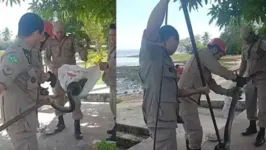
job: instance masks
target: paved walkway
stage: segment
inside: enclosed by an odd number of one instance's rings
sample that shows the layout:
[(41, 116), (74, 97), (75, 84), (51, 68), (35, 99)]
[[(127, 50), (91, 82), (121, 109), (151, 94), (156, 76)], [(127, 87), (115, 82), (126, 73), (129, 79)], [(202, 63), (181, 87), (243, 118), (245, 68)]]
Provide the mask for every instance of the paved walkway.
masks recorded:
[[(241, 136), (241, 132), (245, 130), (248, 127), (249, 123), (247, 119), (246, 118), (246, 113), (245, 111), (243, 112), (235, 118), (232, 129), (232, 133), (231, 138), (232, 139), (231, 146), (231, 150), (265, 150), (266, 148), (266, 144), (259, 148), (254, 147), (253, 144), (255, 140), (256, 136), (256, 135), (245, 137)], [(208, 142), (210, 141), (204, 141), (202, 149), (205, 150), (213, 150), (214, 146), (218, 143)], [(224, 129), (223, 127), (220, 131), (220, 134), (222, 138), (223, 136)]]
[[(84, 139), (79, 141), (74, 138), (74, 129), (73, 120), (71, 114), (66, 114), (64, 118), (66, 125), (66, 129), (60, 133), (56, 134), (52, 136), (48, 136), (37, 133), (39, 142), (40, 150), (88, 150), (89, 145), (93, 143), (94, 140), (99, 140), (104, 139), (107, 135), (105, 131), (113, 126), (113, 120), (110, 109), (108, 103), (86, 102), (82, 102), (82, 109), (84, 117), (81, 123), (81, 129), (84, 135)], [(44, 106), (39, 109), (39, 121), (42, 125), (47, 126), (50, 128), (54, 128), (56, 126), (57, 120), (54, 115), (53, 110), (50, 106)], [(0, 150), (13, 150), (9, 137), (6, 134), (5, 130), (0, 133)]]
[[(246, 118), (246, 113), (245, 111), (237, 115), (234, 121), (232, 133), (232, 150), (266, 150), (266, 144), (260, 148), (255, 148), (253, 145), (256, 135), (249, 137), (242, 137), (241, 132), (248, 126), (248, 122)], [(146, 126), (143, 120), (142, 112), (141, 107), (141, 103), (120, 103), (117, 107), (118, 114), (117, 121), (119, 123), (134, 126), (146, 128)], [(203, 129), (204, 136), (204, 141), (202, 149), (205, 150), (213, 150), (217, 142), (208, 142), (204, 135), (211, 133), (215, 133), (211, 119), (208, 110), (203, 108), (199, 108), (199, 114), (201, 122)], [(179, 150), (184, 150), (186, 149), (185, 145), (184, 132), (182, 125), (179, 125), (178, 129), (176, 130), (177, 142)], [(153, 143), (153, 139), (149, 138), (129, 149), (130, 150), (137, 150), (152, 149)], [(220, 134), (223, 138), (223, 128), (227, 120), (219, 117), (217, 117), (221, 114), (220, 110), (213, 110), (216, 117), (216, 121), (219, 129), (220, 129)]]
[[(142, 112), (141, 107), (141, 103), (121, 103), (117, 105), (117, 122), (121, 124), (125, 124), (127, 125), (141, 127), (146, 128), (146, 126), (143, 120)], [(214, 130), (208, 110), (209, 109), (199, 108), (200, 117), (201, 121), (203, 127), (204, 135), (211, 133), (213, 133)], [(179, 124), (179, 128), (176, 130), (177, 136), (178, 146), (180, 150), (184, 150), (185, 148), (184, 134), (184, 130), (181, 124)], [(149, 138), (141, 143), (131, 148), (130, 150), (137, 150), (152, 149), (152, 139)], [(226, 120), (222, 118), (216, 117), (216, 121), (219, 128), (223, 127), (226, 121)], [(219, 110), (215, 110), (214, 112), (216, 116), (219, 116), (221, 112)]]

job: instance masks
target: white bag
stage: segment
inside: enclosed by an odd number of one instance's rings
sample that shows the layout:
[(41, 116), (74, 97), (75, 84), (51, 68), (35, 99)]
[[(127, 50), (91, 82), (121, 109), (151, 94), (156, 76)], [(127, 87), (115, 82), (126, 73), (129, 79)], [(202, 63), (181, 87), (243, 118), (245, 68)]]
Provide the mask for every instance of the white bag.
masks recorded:
[[(224, 105), (222, 109), (221, 116), (223, 118), (227, 118), (228, 116), (230, 106), (232, 101), (232, 97), (227, 97), (229, 96), (225, 97), (224, 101)], [(232, 82), (229, 88), (231, 88), (237, 85), (236, 84), (234, 81), (233, 84)]]
[(86, 68), (82, 68), (77, 65), (65, 65), (67, 64), (63, 65), (58, 69), (58, 77), (61, 87), (66, 91), (69, 84), (73, 82), (76, 82), (82, 79), (87, 79), (87, 81), (84, 86), (81, 92), (78, 97), (86, 97), (95, 85), (100, 78), (101, 76), (101, 72), (99, 68), (99, 66), (94, 66), (84, 69)]

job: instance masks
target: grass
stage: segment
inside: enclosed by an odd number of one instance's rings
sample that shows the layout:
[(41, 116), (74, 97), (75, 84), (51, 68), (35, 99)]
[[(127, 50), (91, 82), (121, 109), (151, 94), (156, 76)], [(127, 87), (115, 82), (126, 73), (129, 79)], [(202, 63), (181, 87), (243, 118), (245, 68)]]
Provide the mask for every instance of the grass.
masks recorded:
[[(236, 55), (232, 56), (229, 55), (227, 56), (222, 57), (220, 61), (219, 62), (224, 66), (228, 68), (232, 67), (233, 64), (235, 64), (237, 60), (241, 58), (241, 56), (240, 55)], [(175, 54), (171, 56), (174, 62), (177, 63), (185, 63), (191, 56), (191, 54)]]
[(3, 55), (5, 51), (4, 50), (0, 50), (0, 56), (2, 56)]
[(184, 62), (188, 60), (191, 56), (191, 54), (183, 53), (181, 54), (175, 54), (170, 57), (172, 58), (174, 62)]
[(116, 143), (112, 143), (105, 141), (107, 140), (102, 140), (98, 143), (94, 144), (89, 147), (89, 150), (116, 150)]
[(117, 97), (116, 102), (116, 104), (118, 104), (124, 101), (126, 101), (122, 99)]

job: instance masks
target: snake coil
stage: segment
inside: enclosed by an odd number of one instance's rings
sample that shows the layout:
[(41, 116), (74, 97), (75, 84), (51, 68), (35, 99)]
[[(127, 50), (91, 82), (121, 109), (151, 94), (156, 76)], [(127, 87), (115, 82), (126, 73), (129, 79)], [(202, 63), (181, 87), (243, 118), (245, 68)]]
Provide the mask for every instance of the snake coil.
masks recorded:
[(75, 109), (75, 101), (74, 96), (78, 96), (82, 90), (84, 86), (87, 81), (87, 79), (82, 79), (77, 82), (73, 82), (68, 85), (67, 90), (67, 94), (69, 101), (69, 105), (70, 103), (69, 107), (60, 106), (54, 103), (50, 105), (52, 106), (52, 107), (57, 110), (64, 113), (69, 113), (74, 111)]

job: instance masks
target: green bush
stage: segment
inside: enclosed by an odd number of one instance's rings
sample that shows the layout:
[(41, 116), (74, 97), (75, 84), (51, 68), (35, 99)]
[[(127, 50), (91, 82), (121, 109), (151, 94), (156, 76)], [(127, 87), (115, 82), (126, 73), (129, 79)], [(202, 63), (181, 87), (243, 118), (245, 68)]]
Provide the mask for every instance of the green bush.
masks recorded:
[(116, 144), (114, 143), (110, 143), (104, 140), (101, 140), (100, 144), (99, 142), (98, 145), (98, 150), (116, 150)]

